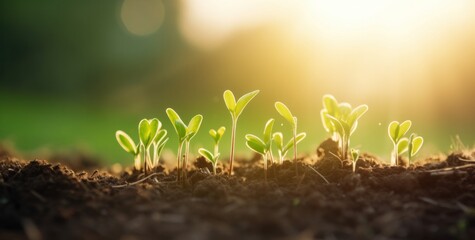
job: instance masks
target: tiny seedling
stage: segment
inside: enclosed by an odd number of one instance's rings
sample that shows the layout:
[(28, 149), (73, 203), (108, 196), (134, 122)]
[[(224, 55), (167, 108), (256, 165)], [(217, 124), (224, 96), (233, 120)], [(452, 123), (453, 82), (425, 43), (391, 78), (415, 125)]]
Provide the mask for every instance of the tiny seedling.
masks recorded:
[(264, 128), (263, 139), (261, 139), (258, 137), (252, 134), (246, 134), (245, 139), (246, 137), (246, 146), (253, 151), (257, 153), (262, 155), (264, 162), (265, 180), (267, 183), (267, 163), (269, 154), (271, 154), (270, 152), (272, 141), (272, 131), (275, 120), (273, 119), (269, 119), (266, 124)]
[(409, 131), (409, 130), (412, 124), (413, 123), (409, 120), (407, 120), (401, 123), (397, 122), (399, 121), (394, 121), (389, 124), (388, 129), (388, 133), (391, 140), (393, 144), (393, 150), (391, 156), (391, 165), (393, 166), (398, 165), (399, 154), (400, 155), (404, 153), (404, 152), (408, 150), (409, 140), (403, 136)]
[[(276, 146), (279, 158), (278, 160), (280, 164), (282, 164), (285, 157), (290, 149), (293, 147), (294, 143), (293, 139), (294, 138), (290, 139), (284, 146), (283, 135), (281, 132), (277, 132), (273, 134), (273, 139), (275, 147)], [(297, 134), (296, 141), (297, 144), (301, 142), (306, 136), (306, 135), (305, 131), (301, 133)]]
[[(203, 116), (199, 114), (194, 116), (186, 126), (180, 117), (171, 107), (165, 110), (170, 121), (174, 127), (178, 137), (177, 165), (177, 180), (181, 179), (180, 178), (180, 160), (182, 164), (181, 171), (185, 181), (187, 177), (187, 166), (188, 162), (190, 141), (196, 134), (199, 130), (203, 119)], [(183, 146), (185, 144), (185, 152), (184, 157), (182, 156)]]
[[(136, 145), (129, 135), (124, 132), (120, 130), (116, 132), (116, 138), (118, 142), (124, 150), (134, 155), (134, 166), (136, 170), (142, 170), (142, 168), (146, 171), (151, 170), (158, 166), (158, 160), (160, 156), (161, 152), (165, 145), (168, 139), (166, 136), (166, 130), (160, 130), (162, 124), (158, 119), (154, 118), (155, 119), (145, 119), (141, 120), (138, 126), (140, 144)], [(153, 159), (151, 156), (151, 147), (153, 144)], [(143, 160), (143, 168), (142, 166), (142, 159)]]
[(424, 141), (422, 136), (418, 136), (414, 133), (410, 135), (410, 136), (408, 144), (408, 149), (409, 163), (415, 155), (416, 155), (421, 148), (423, 144)]
[(116, 131), (116, 138), (120, 146), (127, 152), (133, 155), (134, 157), (134, 165), (135, 169), (140, 171), (141, 169), (141, 159), (140, 150), (139, 146), (137, 146), (130, 136), (126, 133), (123, 131), (120, 130)]
[(323, 101), (325, 109), (323, 109), (321, 113), (323, 125), (326, 130), (332, 133), (333, 140), (338, 139), (339, 146), (343, 159), (347, 159), (348, 155), (348, 150), (350, 142), (350, 138), (356, 129), (358, 124), (358, 120), (368, 111), (368, 106), (364, 104), (360, 105), (353, 109), (349, 103), (340, 103), (339, 105), (335, 98), (330, 95), (324, 95)]
[(353, 173), (355, 173), (356, 169), (356, 164), (359, 159), (360, 151), (356, 149), (353, 149), (353, 147), (350, 151), (351, 156), (352, 168)]
[(256, 90), (243, 95), (236, 101), (234, 95), (231, 90), (226, 90), (223, 94), (225, 104), (231, 115), (232, 120), (231, 141), (230, 160), (229, 158), (230, 163), (229, 174), (232, 175), (233, 171), (233, 167), (235, 147), (235, 137), (236, 133), (237, 121), (239, 117), (244, 109), (248, 104), (259, 92), (259, 90)]
[(290, 124), (292, 129), (293, 139), (293, 144), (294, 160), (296, 173), (298, 176), (297, 157), (297, 117), (293, 116), (291, 112), (287, 106), (284, 103), (280, 102), (275, 102), (275, 107), (278, 113), (287, 120)]
[(158, 133), (159, 129), (160, 129), (162, 124), (161, 123), (158, 119), (154, 118), (155, 119), (149, 119), (151, 120), (145, 119), (141, 120), (139, 124), (139, 134), (141, 146), (142, 149), (144, 154), (144, 167), (145, 171), (151, 170), (153, 166), (153, 164), (151, 156), (151, 145), (153, 144), (154, 140)]
[(202, 148), (201, 148), (197, 151), (204, 157), (212, 163), (214, 176), (215, 174), (216, 176), (216, 171), (218, 160), (220, 155), (219, 150), (219, 143), (225, 131), (225, 127), (220, 127), (217, 131), (213, 129), (212, 128), (209, 132), (214, 141), (214, 149), (213, 153), (212, 153), (206, 149)]

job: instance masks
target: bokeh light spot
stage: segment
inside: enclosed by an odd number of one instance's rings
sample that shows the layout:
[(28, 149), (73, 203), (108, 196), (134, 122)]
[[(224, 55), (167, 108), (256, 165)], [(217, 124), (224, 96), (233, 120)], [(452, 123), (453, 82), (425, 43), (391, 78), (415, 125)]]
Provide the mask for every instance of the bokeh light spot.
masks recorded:
[(161, 0), (125, 0), (122, 5), (121, 10), (121, 19), (123, 23), (127, 30), (131, 33), (139, 36), (143, 36), (151, 34), (155, 32), (159, 29), (163, 22), (165, 14), (164, 6)]

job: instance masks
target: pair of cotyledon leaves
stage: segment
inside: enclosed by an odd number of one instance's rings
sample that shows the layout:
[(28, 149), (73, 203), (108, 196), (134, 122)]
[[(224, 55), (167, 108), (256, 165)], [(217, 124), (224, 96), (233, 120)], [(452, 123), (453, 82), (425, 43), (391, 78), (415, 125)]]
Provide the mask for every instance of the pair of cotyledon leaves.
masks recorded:
[(423, 144), (423, 138), (420, 136), (416, 136), (416, 134), (411, 134), (409, 139), (403, 136), (408, 132), (412, 124), (411, 120), (407, 120), (401, 123), (397, 122), (399, 121), (394, 121), (389, 124), (388, 131), (389, 136), (393, 142), (393, 144), (397, 146), (398, 154), (401, 154), (407, 151), (409, 152), (410, 157), (414, 156), (419, 151)]
[[(138, 128), (139, 134), (140, 142), (147, 150), (153, 143), (156, 148), (163, 148), (167, 140), (164, 138), (167, 134), (167, 130), (160, 130), (162, 124), (158, 119), (155, 118), (151, 119), (142, 119), (139, 124)], [(139, 146), (135, 144), (131, 137), (123, 131), (120, 130), (116, 132), (116, 138), (118, 142), (124, 150), (136, 156), (139, 152)]]
[(368, 110), (368, 106), (364, 104), (360, 105), (353, 109), (349, 103), (340, 103), (331, 95), (323, 95), (323, 103), (324, 109), (321, 110), (321, 114), (322, 122), (324, 127), (327, 132), (337, 132), (341, 135), (351, 136), (357, 128), (358, 121)]
[[(217, 161), (220, 155), (220, 153), (216, 153), (216, 155), (212, 153), (206, 149), (202, 148), (201, 147), (198, 151), (201, 155), (214, 164), (216, 164)], [(215, 142), (216, 147), (219, 143), (221, 139), (224, 134), (225, 130), (226, 130), (225, 127), (221, 127), (217, 130), (211, 129), (209, 132), (210, 135), (213, 139)]]
[(185, 124), (177, 113), (172, 109), (167, 107), (166, 112), (167, 114), (169, 119), (173, 126), (178, 136), (180, 144), (184, 141), (190, 141), (196, 134), (198, 132), (202, 122), (203, 118), (203, 116), (199, 114), (192, 117), (188, 125)]
[(259, 93), (259, 90), (256, 90), (243, 95), (236, 101), (234, 94), (230, 90), (226, 90), (223, 95), (224, 100), (226, 106), (231, 114), (233, 119), (237, 120), (240, 115), (249, 102)]

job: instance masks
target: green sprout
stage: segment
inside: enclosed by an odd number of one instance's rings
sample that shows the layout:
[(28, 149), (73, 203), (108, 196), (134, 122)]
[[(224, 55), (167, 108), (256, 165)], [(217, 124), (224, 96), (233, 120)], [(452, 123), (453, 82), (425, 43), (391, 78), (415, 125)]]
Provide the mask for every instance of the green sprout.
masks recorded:
[[(293, 139), (294, 138), (290, 139), (284, 146), (283, 135), (281, 132), (277, 132), (273, 134), (273, 138), (275, 146), (276, 146), (279, 158), (278, 160), (280, 164), (282, 164), (285, 157), (290, 149), (293, 147), (294, 143)], [(297, 144), (301, 142), (306, 136), (306, 135), (305, 131), (301, 133), (297, 134), (296, 141)]]
[[(142, 168), (146, 171), (151, 170), (158, 166), (159, 162), (159, 158), (162, 150), (168, 140), (166, 137), (167, 133), (166, 130), (160, 130), (162, 124), (158, 119), (154, 118), (155, 119), (145, 119), (141, 120), (138, 127), (140, 142), (137, 146), (130, 136), (124, 132), (120, 130), (116, 132), (116, 138), (121, 147), (126, 151), (134, 155), (134, 166), (136, 170), (142, 170)], [(142, 166), (142, 159), (143, 160), (143, 168)], [(153, 150), (151, 147), (153, 144)], [(153, 151), (153, 157), (151, 156)]]
[(398, 165), (399, 154), (400, 155), (404, 153), (404, 152), (408, 150), (409, 141), (407, 138), (403, 137), (409, 130), (412, 124), (411, 120), (407, 120), (401, 123), (397, 121), (393, 121), (389, 124), (388, 129), (388, 133), (391, 140), (393, 144), (393, 150), (391, 156), (391, 166)]
[[(173, 125), (178, 137), (177, 165), (177, 180), (181, 179), (180, 178), (180, 161), (182, 164), (182, 174), (185, 181), (187, 177), (187, 167), (189, 155), (189, 148), (191, 139), (194, 137), (199, 130), (203, 119), (203, 116), (199, 114), (194, 116), (190, 121), (188, 125), (185, 125), (179, 115), (171, 108), (167, 108), (166, 112), (172, 125)], [(185, 145), (185, 153), (183, 158), (182, 152), (183, 150), (183, 145)]]
[(216, 169), (218, 161), (219, 155), (220, 157), (219, 148), (219, 143), (225, 131), (225, 127), (220, 127), (217, 131), (213, 129), (212, 128), (209, 132), (214, 141), (214, 149), (213, 153), (212, 153), (206, 149), (202, 148), (201, 147), (198, 151), (201, 155), (212, 163), (214, 176), (215, 174), (216, 176)]
[(356, 149), (353, 149), (353, 147), (350, 151), (352, 166), (352, 170), (354, 174), (356, 170), (356, 163), (359, 159), (360, 151)]
[(141, 169), (141, 159), (139, 146), (137, 146), (133, 140), (132, 140), (128, 134), (120, 130), (116, 131), (116, 138), (120, 146), (127, 152), (133, 155), (134, 157), (134, 165), (135, 169), (140, 171)]
[(424, 141), (422, 136), (418, 136), (414, 133), (410, 135), (410, 136), (408, 144), (408, 149), (409, 161), (416, 155), (421, 148), (423, 144)]
[(293, 139), (293, 143), (292, 148), (293, 146), (294, 160), (296, 173), (298, 176), (297, 159), (297, 117), (293, 116), (289, 109), (284, 103), (280, 102), (275, 102), (275, 107), (278, 113), (287, 120), (290, 124), (292, 129)]
[(237, 102), (232, 91), (226, 90), (223, 95), (224, 100), (225, 104), (231, 115), (232, 121), (231, 139), (230, 162), (229, 174), (232, 175), (233, 171), (233, 167), (235, 147), (235, 137), (236, 133), (237, 121), (242, 112), (247, 105), (259, 92), (259, 90), (252, 91), (240, 97)]
[(265, 179), (266, 183), (267, 181), (267, 166), (268, 156), (272, 153), (270, 152), (272, 141), (272, 131), (275, 120), (273, 119), (269, 119), (265, 125), (263, 136), (263, 140), (258, 137), (252, 134), (246, 134), (245, 139), (246, 137), (246, 146), (255, 152), (262, 155), (264, 161)]
[(343, 158), (347, 160), (348, 154), (348, 150), (350, 142), (350, 138), (356, 129), (358, 124), (358, 120), (368, 111), (368, 106), (364, 104), (360, 105), (353, 109), (351, 105), (347, 103), (338, 103), (334, 97), (330, 95), (325, 95), (323, 98), (324, 109), (321, 112), (322, 122), (324, 127), (326, 131), (331, 132), (333, 140), (338, 140), (339, 147)]

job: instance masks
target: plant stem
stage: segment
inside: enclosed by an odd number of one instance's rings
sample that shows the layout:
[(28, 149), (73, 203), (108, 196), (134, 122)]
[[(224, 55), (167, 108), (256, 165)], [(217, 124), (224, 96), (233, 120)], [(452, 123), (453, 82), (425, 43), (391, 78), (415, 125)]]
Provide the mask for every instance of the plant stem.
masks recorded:
[(183, 164), (182, 168), (183, 172), (183, 180), (186, 181), (187, 179), (187, 169), (189, 153), (189, 149), (190, 141), (186, 141), (185, 154), (185, 156), (183, 160)]
[(157, 149), (158, 151), (158, 143), (156, 146), (154, 143), (153, 150), (153, 155), (152, 168), (156, 168), (154, 167), (158, 166), (158, 162), (159, 160)]
[(177, 154), (177, 181), (181, 180), (180, 179), (180, 164), (182, 155), (182, 151), (183, 143), (184, 142), (179, 143)]
[(234, 159), (235, 143), (235, 138), (237, 123), (237, 119), (235, 119), (233, 118), (232, 124), (231, 141), (231, 142), (230, 161), (229, 159), (230, 163), (229, 174), (232, 175), (233, 173), (233, 163)]
[(355, 173), (356, 169), (356, 161), (352, 161), (352, 165), (353, 173)]
[(395, 144), (394, 147), (393, 151), (391, 155), (391, 165), (393, 166), (397, 166), (398, 164), (398, 153), (397, 144)]
[(267, 153), (262, 155), (264, 160), (264, 175), (265, 181), (267, 184)]
[(293, 135), (294, 151), (294, 161), (296, 174), (297, 176), (299, 175), (297, 161), (297, 144), (296, 140), (297, 130), (297, 126), (295, 126), (293, 130)]
[(213, 168), (213, 174), (216, 175), (217, 173), (216, 172), (217, 162), (217, 158), (216, 161), (212, 164)]
[(140, 151), (138, 154), (134, 155), (134, 165), (136, 170), (140, 171), (141, 169), (141, 156)]
[(148, 147), (145, 152), (146, 156), (145, 159), (146, 157), (147, 164), (146, 169), (148, 170), (152, 170), (153, 166), (151, 160), (150, 147)]

